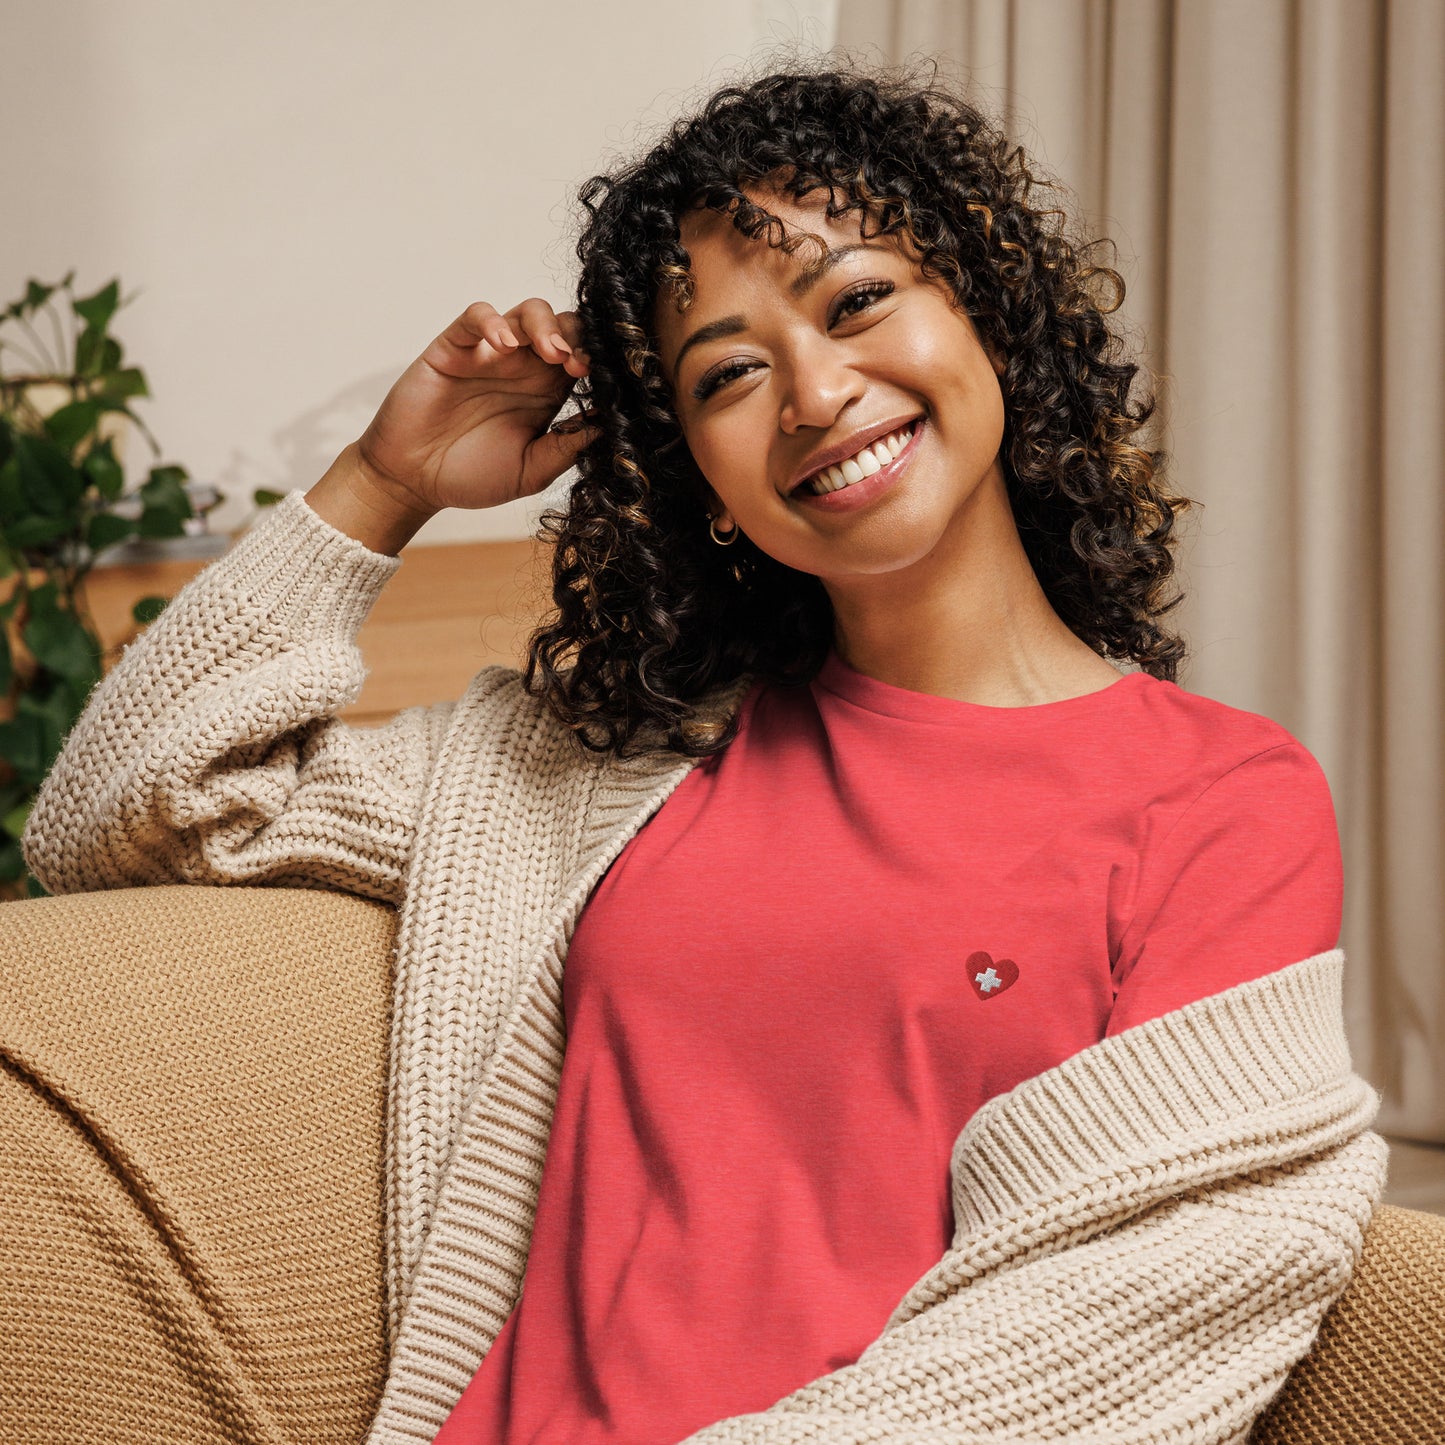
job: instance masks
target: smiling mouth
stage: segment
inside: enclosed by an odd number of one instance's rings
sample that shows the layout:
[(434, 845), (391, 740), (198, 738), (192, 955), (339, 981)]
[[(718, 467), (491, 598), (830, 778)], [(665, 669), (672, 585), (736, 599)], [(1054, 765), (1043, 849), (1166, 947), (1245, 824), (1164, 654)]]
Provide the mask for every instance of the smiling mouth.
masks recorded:
[(906, 447), (918, 425), (919, 417), (893, 432), (877, 439), (852, 457), (822, 469), (793, 488), (789, 495), (794, 497), (808, 494), (820, 496), (842, 489), (875, 474), (896, 459)]

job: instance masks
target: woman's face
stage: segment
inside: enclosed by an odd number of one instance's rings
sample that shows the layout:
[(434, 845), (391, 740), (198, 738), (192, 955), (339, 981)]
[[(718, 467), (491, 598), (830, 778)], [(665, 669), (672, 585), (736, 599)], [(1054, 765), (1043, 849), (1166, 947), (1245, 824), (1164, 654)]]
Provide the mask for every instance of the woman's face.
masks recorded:
[[(954, 305), (945, 281), (925, 279), (894, 237), (861, 241), (859, 212), (832, 221), (824, 215), (826, 191), (796, 202), (763, 191), (748, 193), (790, 227), (819, 233), (838, 255), (808, 284), (818, 249), (807, 241), (792, 255), (741, 235), (726, 217), (704, 210), (690, 212), (680, 225), (694, 280), (694, 304), (681, 314), (664, 294), (652, 318), (684, 438), (711, 491), (719, 534), (736, 524), (759, 548), (786, 566), (844, 585), (848, 575), (894, 572), (931, 557), (962, 557), (965, 514), (984, 481), (995, 503), (1006, 504), (999, 453), (1003, 434), (1002, 361), (990, 358), (967, 315)], [(873, 435), (895, 433), (921, 417), (924, 422), (888, 486), (863, 462), (864, 481), (834, 494), (834, 506), (812, 504), (789, 489), (838, 443), (852, 456)]]

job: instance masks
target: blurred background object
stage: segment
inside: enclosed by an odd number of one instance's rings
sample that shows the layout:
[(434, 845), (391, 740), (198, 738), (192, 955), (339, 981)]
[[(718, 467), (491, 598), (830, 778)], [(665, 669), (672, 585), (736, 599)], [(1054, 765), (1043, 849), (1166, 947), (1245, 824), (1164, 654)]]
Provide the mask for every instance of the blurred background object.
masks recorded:
[[(195, 544), (184, 528), (199, 521), (189, 499), (185, 469), (172, 463), (151, 466), (142, 485), (127, 493), (121, 460), (130, 428), (139, 428), (159, 459), (161, 448), (130, 404), (149, 393), (143, 370), (126, 362), (123, 347), (110, 326), (122, 303), (118, 277), (88, 296), (75, 295), (73, 270), (53, 284), (29, 278), (22, 294), (0, 311), (0, 898), (42, 895), (43, 889), (26, 873), (20, 842), (36, 791), (104, 670), (105, 658), (85, 600), (84, 582), (97, 557), (137, 537), (154, 546), (169, 540)], [(138, 625), (152, 620), (166, 604), (164, 596), (135, 599), (129, 615)]]

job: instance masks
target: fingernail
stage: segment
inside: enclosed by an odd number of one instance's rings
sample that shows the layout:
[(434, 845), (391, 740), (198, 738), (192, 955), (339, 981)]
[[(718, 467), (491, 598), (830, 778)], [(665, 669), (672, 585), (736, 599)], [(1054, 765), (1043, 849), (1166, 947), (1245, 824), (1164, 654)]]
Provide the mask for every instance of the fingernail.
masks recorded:
[(513, 332), (509, 328), (503, 327), (500, 331), (500, 337), (504, 343), (510, 346), (516, 346), (520, 344), (518, 339)]
[(565, 340), (559, 333), (553, 333), (551, 337), (553, 344), (562, 350), (570, 354), (572, 349)]

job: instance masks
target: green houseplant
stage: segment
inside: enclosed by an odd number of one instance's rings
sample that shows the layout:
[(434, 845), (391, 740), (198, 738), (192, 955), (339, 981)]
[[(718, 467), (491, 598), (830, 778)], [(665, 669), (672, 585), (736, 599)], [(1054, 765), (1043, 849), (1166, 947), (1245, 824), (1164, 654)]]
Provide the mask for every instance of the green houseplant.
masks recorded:
[[(121, 303), (117, 279), (87, 297), (74, 296), (72, 271), (53, 286), (29, 280), (24, 296), (0, 311), (0, 720), (0, 898), (46, 896), (43, 887), (26, 871), (19, 841), (36, 792), (103, 671), (100, 639), (85, 604), (81, 584), (98, 554), (132, 537), (162, 538), (182, 535), (195, 512), (185, 486), (189, 474), (180, 465), (154, 465), (137, 491), (127, 494), (116, 444), (128, 424), (140, 429), (158, 458), (161, 448), (129, 403), (150, 394), (141, 369), (124, 363), (122, 348), (108, 328)], [(131, 613), (139, 625), (153, 620), (167, 604), (165, 597), (145, 596)], [(50, 337), (40, 335), (42, 316)]]

